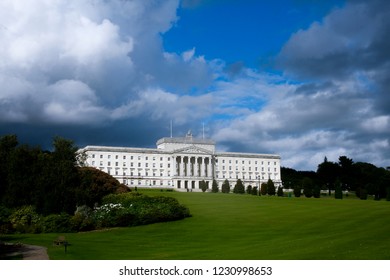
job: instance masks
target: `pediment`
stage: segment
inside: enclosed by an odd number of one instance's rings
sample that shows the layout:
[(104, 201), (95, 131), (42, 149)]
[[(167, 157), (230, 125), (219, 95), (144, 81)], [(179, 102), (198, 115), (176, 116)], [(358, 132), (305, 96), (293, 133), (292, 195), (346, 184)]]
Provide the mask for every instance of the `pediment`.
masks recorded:
[(212, 154), (212, 151), (192, 145), (192, 146), (181, 148), (174, 151), (174, 153), (181, 153), (198, 154), (208, 155)]

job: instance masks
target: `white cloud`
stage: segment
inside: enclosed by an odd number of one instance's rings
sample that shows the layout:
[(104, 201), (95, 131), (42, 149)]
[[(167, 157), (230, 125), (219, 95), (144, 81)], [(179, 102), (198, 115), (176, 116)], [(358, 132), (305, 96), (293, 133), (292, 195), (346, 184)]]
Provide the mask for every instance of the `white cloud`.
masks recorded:
[[(0, 23), (2, 27), (0, 31), (0, 80), (7, 90), (0, 91), (0, 109), (3, 122), (27, 122), (32, 121), (74, 123), (103, 122), (146, 113), (151, 109), (146, 98), (141, 98), (145, 105), (130, 113), (125, 113), (125, 108), (138, 102), (139, 92), (147, 92), (148, 87), (160, 88), (166, 86), (180, 90), (203, 84), (209, 84), (212, 79), (209, 67), (203, 57), (195, 57), (195, 49), (181, 55), (173, 54), (165, 56), (162, 47), (160, 34), (167, 31), (176, 19), (176, 10), (179, 4), (179, 0), (161, 1), (122, 1), (118, 0), (70, 1), (61, 0), (53, 1), (39, 0), (33, 1), (1, 1), (0, 6)], [(80, 90), (80, 85), (84, 86), (86, 90)], [(68, 90), (59, 90), (66, 86)], [(151, 95), (151, 103), (155, 103)]]

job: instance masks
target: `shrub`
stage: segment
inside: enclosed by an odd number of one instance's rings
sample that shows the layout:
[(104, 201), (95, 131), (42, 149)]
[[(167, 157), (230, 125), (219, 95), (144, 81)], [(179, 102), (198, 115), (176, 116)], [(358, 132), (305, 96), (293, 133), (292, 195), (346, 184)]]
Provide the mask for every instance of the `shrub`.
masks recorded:
[(35, 212), (35, 207), (29, 205), (27, 206), (23, 206), (19, 208), (16, 209), (10, 216), (10, 221), (15, 231), (22, 233), (37, 233), (41, 232), (41, 216), (37, 214), (36, 210)]
[(268, 179), (267, 186), (267, 191), (268, 195), (274, 196), (276, 193), (275, 185), (274, 184), (272, 180), (270, 179)]
[(73, 217), (66, 213), (61, 213), (63, 214), (52, 214), (47, 216), (42, 219), (42, 231), (46, 233), (57, 232), (71, 232), (72, 230), (71, 222), (71, 217)]
[(316, 198), (320, 198), (321, 194), (321, 190), (319, 186), (317, 185), (316, 185), (313, 190), (313, 197)]
[(360, 199), (363, 200), (367, 200), (368, 194), (366, 189), (360, 189)]
[(213, 180), (212, 185), (212, 192), (215, 193), (219, 192), (218, 184), (216, 180)]
[(300, 197), (301, 195), (301, 187), (299, 186), (295, 186), (294, 189), (294, 196), (296, 197)]
[(258, 187), (253, 187), (251, 191), (251, 194), (254, 195), (258, 195)]
[(203, 180), (199, 182), (200, 185), (200, 189), (203, 191), (201, 192), (205, 192), (208, 188), (208, 187), (207, 183)]
[(266, 195), (267, 193), (267, 184), (266, 183), (262, 183), (261, 185), (260, 192), (261, 195)]
[(303, 192), (306, 197), (309, 198), (313, 196), (313, 183), (311, 179), (307, 177), (306, 177), (302, 179), (302, 182)]
[(279, 186), (277, 190), (277, 196), (282, 197), (283, 197), (284, 194), (283, 189), (283, 188)]
[(230, 193), (230, 185), (228, 180), (226, 178), (222, 185), (222, 193)]
[(233, 190), (233, 193), (242, 194), (246, 193), (245, 192), (245, 188), (241, 180), (239, 179), (238, 179)]
[(12, 225), (10, 221), (10, 216), (12, 212), (11, 210), (2, 205), (0, 205), (0, 234), (5, 234), (12, 233), (13, 230)]
[(341, 185), (340, 181), (338, 181), (336, 182), (335, 191), (335, 199), (342, 199), (343, 197), (342, 188), (341, 190)]
[(249, 184), (246, 190), (246, 193), (249, 194), (251, 194), (252, 190), (252, 186), (250, 185)]
[[(162, 196), (151, 197), (139, 194), (135, 196), (132, 192), (125, 194), (121, 194), (109, 195), (102, 199), (106, 205), (111, 205), (109, 211), (105, 207), (104, 209), (105, 213), (101, 212), (103, 208), (99, 208), (100, 219), (109, 224), (97, 224), (100, 226), (128, 226), (141, 225), (159, 222), (171, 221), (185, 218), (191, 216), (188, 208), (180, 204), (175, 198), (169, 197), (160, 197)], [(115, 225), (105, 219), (108, 217)]]

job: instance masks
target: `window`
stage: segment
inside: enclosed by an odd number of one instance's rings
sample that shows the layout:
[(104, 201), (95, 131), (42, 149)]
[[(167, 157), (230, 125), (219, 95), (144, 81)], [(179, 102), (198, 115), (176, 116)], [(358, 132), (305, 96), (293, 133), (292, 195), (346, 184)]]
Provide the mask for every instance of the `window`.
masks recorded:
[(111, 166), (111, 162), (108, 162), (108, 166)]
[(108, 159), (112, 158), (111, 157), (111, 155), (108, 155)]
[(115, 166), (119, 166), (119, 163), (117, 162), (115, 162)]
[(117, 156), (116, 154), (115, 159), (118, 159), (118, 155)]
[(101, 160), (103, 157), (102, 153), (100, 156)]
[(125, 156), (124, 154), (123, 159), (126, 159), (126, 155)]
[(163, 157), (160, 157), (160, 161), (163, 161)]
[(92, 165), (94, 166), (95, 165), (95, 161), (92, 161)]
[(95, 158), (95, 154), (92, 154), (92, 158)]

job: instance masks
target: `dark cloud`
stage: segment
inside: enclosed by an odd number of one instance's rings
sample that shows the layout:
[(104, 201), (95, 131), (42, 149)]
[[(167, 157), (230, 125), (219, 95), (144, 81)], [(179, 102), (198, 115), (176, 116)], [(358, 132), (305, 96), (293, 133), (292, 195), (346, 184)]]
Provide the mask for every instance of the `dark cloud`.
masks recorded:
[(320, 22), (313, 23), (309, 29), (296, 32), (284, 46), (279, 56), (279, 62), (285, 72), (299, 78), (323, 78), (342, 79), (347, 77), (357, 71), (371, 71), (387, 63), (390, 59), (389, 49), (390, 45), (389, 31), (390, 25), (390, 1), (365, 1), (348, 3), (345, 7), (333, 11)]

